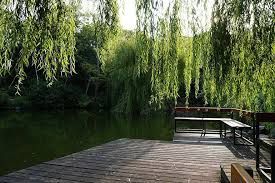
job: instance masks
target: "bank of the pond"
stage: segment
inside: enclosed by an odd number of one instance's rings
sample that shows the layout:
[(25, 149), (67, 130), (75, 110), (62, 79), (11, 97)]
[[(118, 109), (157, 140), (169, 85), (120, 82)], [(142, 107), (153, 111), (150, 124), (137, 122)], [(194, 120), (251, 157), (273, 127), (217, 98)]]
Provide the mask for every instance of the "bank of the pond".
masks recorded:
[(51, 111), (23, 111), (17, 112), (13, 111), (0, 111), (0, 165), (0, 175), (1, 175), (46, 161), (69, 154), (114, 140), (121, 138), (158, 139), (156, 140), (171, 140), (173, 135), (173, 121), (171, 117), (164, 114), (154, 114), (150, 116), (135, 117), (119, 116), (113, 114), (101, 113), (95, 113), (90, 111), (80, 110), (68, 110), (55, 112)]

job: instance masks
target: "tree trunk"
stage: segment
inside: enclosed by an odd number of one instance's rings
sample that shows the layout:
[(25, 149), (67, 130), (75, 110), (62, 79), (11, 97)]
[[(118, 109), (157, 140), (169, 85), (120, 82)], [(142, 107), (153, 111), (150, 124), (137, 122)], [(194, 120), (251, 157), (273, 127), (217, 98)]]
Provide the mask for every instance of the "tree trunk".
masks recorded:
[(95, 80), (95, 89), (94, 100), (96, 101), (97, 98), (99, 85), (98, 80)]
[[(98, 52), (98, 48), (95, 49), (96, 54), (97, 68), (97, 76), (98, 74), (97, 78), (98, 77), (101, 71), (100, 68), (100, 60)], [(94, 98), (95, 102), (96, 101), (98, 92), (99, 84), (98, 80), (96, 79), (94, 83), (95, 83)]]
[(90, 84), (92, 80), (91, 76), (89, 76), (89, 77), (86, 88), (85, 94), (88, 95), (88, 91), (90, 86)]
[(15, 76), (10, 84), (8, 88), (10, 89), (14, 82), (15, 82), (16, 78), (16, 76)]
[(37, 85), (39, 85), (39, 80), (36, 64), (35, 67), (35, 71), (36, 75)]

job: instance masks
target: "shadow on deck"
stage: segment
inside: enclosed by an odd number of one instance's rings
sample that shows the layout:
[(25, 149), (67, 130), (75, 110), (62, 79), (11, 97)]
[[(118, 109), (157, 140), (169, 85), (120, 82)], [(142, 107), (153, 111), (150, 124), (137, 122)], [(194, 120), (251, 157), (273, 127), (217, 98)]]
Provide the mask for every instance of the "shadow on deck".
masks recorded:
[[(219, 138), (207, 135), (201, 139), (198, 137), (190, 135), (183, 135), (175, 134), (174, 142), (168, 142), (152, 140), (126, 139), (121, 139), (86, 150), (28, 168), (0, 177), (0, 182), (34, 182), (38, 183), (51, 182), (66, 182), (71, 183), (82, 182), (86, 183), (91, 182), (220, 182), (220, 166), (222, 165), (225, 169), (229, 176), (231, 163), (238, 163), (252, 167), (255, 171), (255, 162), (253, 154), (253, 150), (249, 151), (244, 148), (252, 148), (243, 146), (234, 146), (229, 142), (223, 141)], [(256, 180), (258, 181), (256, 174)]]
[[(233, 144), (233, 139), (229, 136), (226, 138), (221, 139), (219, 135), (217, 134), (207, 134), (204, 136), (199, 134), (185, 133), (175, 133), (174, 135), (173, 142), (176, 143), (184, 144), (203, 145), (209, 145), (213, 146), (218, 145), (227, 147), (236, 157), (237, 158), (247, 159), (251, 159), (255, 160), (255, 156), (256, 152), (254, 146), (250, 146), (236, 145)], [(238, 139), (239, 143), (245, 143), (240, 139)]]
[[(205, 146), (221, 146), (225, 147), (228, 152), (229, 150), (231, 155), (230, 158), (232, 158), (230, 162), (225, 161), (221, 161), (220, 165), (225, 169), (226, 174), (230, 181), (231, 167), (231, 163), (239, 163), (244, 166), (248, 166), (252, 168), (253, 170), (254, 178), (257, 182), (261, 182), (260, 178), (256, 170), (256, 164), (255, 160), (256, 156), (256, 150), (254, 146), (252, 146), (234, 145), (232, 137), (224, 138), (222, 140), (218, 134), (206, 134), (206, 136), (200, 135), (202, 134), (180, 133), (175, 133), (173, 141), (175, 142), (173, 143), (185, 144), (189, 144)], [(267, 164), (269, 160), (265, 159), (261, 160)], [(240, 139), (238, 139), (239, 143), (245, 143)], [(222, 159), (225, 157), (221, 157)], [(266, 156), (261, 156), (264, 157)]]

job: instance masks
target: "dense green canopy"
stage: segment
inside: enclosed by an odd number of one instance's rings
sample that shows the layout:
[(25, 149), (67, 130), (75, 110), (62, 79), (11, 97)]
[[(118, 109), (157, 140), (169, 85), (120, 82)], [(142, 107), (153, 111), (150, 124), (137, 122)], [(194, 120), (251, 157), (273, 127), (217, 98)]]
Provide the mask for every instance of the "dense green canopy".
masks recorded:
[[(80, 45), (87, 45), (93, 54), (93, 61), (89, 62), (92, 66), (87, 65), (89, 59), (78, 59), (89, 79), (86, 89), (86, 95), (92, 78), (94, 85), (96, 98), (101, 86), (104, 82), (104, 91), (107, 98), (107, 104), (113, 107), (114, 111), (125, 112), (146, 112), (152, 109), (157, 109), (175, 105), (179, 101), (184, 105), (199, 105), (192, 100), (196, 99), (205, 105), (209, 105), (225, 107), (235, 107), (263, 111), (275, 111), (275, 104), (275, 42), (274, 38), (275, 32), (275, 6), (273, 0), (216, 0), (214, 5), (209, 30), (197, 25), (201, 25), (193, 10), (193, 21), (190, 25), (195, 30), (193, 36), (185, 37), (183, 23), (189, 21), (182, 16), (184, 10), (191, 4), (181, 0), (171, 0), (169, 6), (165, 7), (162, 0), (136, 0), (136, 6), (137, 26), (135, 31), (124, 31), (119, 24), (119, 8), (117, 0), (98, 0), (95, 4), (98, 10), (92, 13), (91, 25), (79, 27), (80, 32), (78, 38), (83, 38), (80, 33), (85, 33), (84, 37), (91, 40), (83, 40), (84, 44), (78, 41), (78, 50), (76, 58), (87, 58), (82, 56), (84, 48)], [(55, 79), (58, 72), (66, 74), (74, 72), (75, 58), (74, 54), (75, 46), (75, 8), (74, 3), (61, 0), (51, 1), (44, 0), (38, 1), (24, 0), (15, 1), (0, 1), (0, 72), (1, 76), (15, 71), (18, 83), (17, 88), (27, 76), (25, 70), (29, 67), (33, 67), (37, 70), (42, 70), (47, 81), (51, 83)], [(205, 4), (207, 0), (197, 1), (198, 4)]]
[(47, 81), (51, 84), (55, 79), (58, 71), (65, 75), (74, 72), (75, 61), (74, 57), (75, 43), (75, 10), (72, 2), (63, 0), (41, 0), (37, 1), (33, 0), (4, 0), (0, 2), (0, 76), (4, 76), (6, 74), (15, 70), (17, 82), (17, 93), (19, 93), (19, 86), (26, 77), (26, 69), (30, 67), (35, 67), (36, 71), (42, 70)]
[[(185, 97), (185, 102), (187, 106), (192, 86), (194, 84), (194, 95), (198, 98), (198, 93), (203, 96), (204, 104), (227, 107), (238, 107), (248, 109), (269, 111), (275, 109), (275, 87), (274, 83), (275, 77), (274, 44), (274, 2), (269, 0), (259, 1), (245, 0), (215, 1), (211, 21), (211, 29), (204, 33), (198, 26), (192, 38), (183, 37), (181, 21), (188, 21), (181, 19), (181, 9), (186, 5), (181, 1), (173, 0), (167, 10), (163, 10), (162, 1), (158, 0), (151, 1), (137, 0), (137, 28), (134, 36), (123, 37), (116, 44), (109, 43), (113, 46), (108, 47), (108, 51), (114, 49), (113, 57), (107, 57), (108, 60), (113, 60), (110, 67), (112, 84), (117, 92), (124, 94), (120, 95), (115, 93), (115, 102), (121, 111), (131, 111), (136, 107), (143, 109), (148, 105), (160, 107), (170, 101), (176, 102), (178, 97)], [(185, 93), (179, 93), (179, 86), (183, 86)], [(198, 24), (193, 21), (193, 26)], [(158, 12), (165, 12), (164, 15)], [(121, 97), (117, 101), (117, 96)]]
[(274, 1), (268, 0), (259, 1), (257, 0), (234, 0), (226, 1), (222, 0), (215, 3), (212, 18), (211, 29), (208, 36), (202, 35), (198, 36), (202, 44), (197, 47), (203, 47), (207, 44), (207, 49), (203, 49), (202, 53), (202, 57), (198, 58), (202, 64), (203, 74), (202, 78), (204, 81), (203, 88), (205, 95), (205, 99), (212, 104), (216, 104), (222, 106), (229, 106), (257, 110), (263, 110), (270, 111), (275, 109), (275, 61), (274, 57), (275, 51), (275, 42), (274, 38), (275, 34), (275, 24), (274, 20), (275, 16), (274, 5)]

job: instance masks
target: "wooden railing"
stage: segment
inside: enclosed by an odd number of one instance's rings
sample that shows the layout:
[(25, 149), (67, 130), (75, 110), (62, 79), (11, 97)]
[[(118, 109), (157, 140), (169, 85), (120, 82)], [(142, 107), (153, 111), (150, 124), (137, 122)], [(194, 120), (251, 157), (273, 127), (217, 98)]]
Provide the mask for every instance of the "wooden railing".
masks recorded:
[[(256, 167), (261, 176), (264, 177), (265, 181), (270, 182), (275, 182), (275, 145), (271, 144), (270, 145), (271, 161), (271, 166), (270, 168), (260, 167), (260, 135), (259, 137), (260, 133), (259, 127), (261, 122), (268, 122), (275, 123), (275, 113), (257, 113), (255, 114), (256, 126), (256, 140), (257, 138), (256, 145)], [(271, 175), (271, 176), (268, 174), (269, 172)], [(271, 141), (273, 141), (272, 139)]]
[(254, 141), (256, 145), (256, 167), (259, 173), (265, 177), (269, 182), (275, 182), (275, 149), (271, 154), (271, 167), (270, 169), (271, 177), (268, 177), (267, 174), (260, 173), (264, 171), (262, 171), (261, 167), (259, 167), (260, 162), (259, 151), (260, 147), (259, 146), (259, 138), (260, 140), (259, 133), (260, 135), (259, 127), (261, 122), (270, 122), (275, 123), (275, 113), (260, 112), (256, 112), (245, 110), (234, 108), (228, 108), (208, 107), (175, 107), (175, 113), (180, 112), (212, 112), (231, 113), (233, 117), (233, 113), (239, 113), (241, 117), (242, 116), (248, 117), (252, 119), (253, 123)]
[(247, 110), (245, 110), (234, 108), (228, 108), (210, 107), (175, 107), (175, 116), (178, 116), (178, 113), (195, 112), (206, 113), (210, 112), (211, 113), (228, 113), (230, 114), (230, 118), (234, 119), (234, 117), (237, 117), (233, 114), (238, 114), (239, 120), (244, 123), (248, 123), (246, 122), (250, 121), (250, 123), (249, 125), (253, 127), (253, 133), (251, 138), (253, 141), (254, 142), (250, 141), (252, 145), (256, 143), (256, 134), (255, 136), (256, 131), (255, 114), (255, 112)]
[(275, 113), (265, 113), (257, 112), (259, 113), (255, 113), (255, 117), (257, 122), (275, 122)]
[(175, 107), (175, 112), (216, 112), (233, 113), (239, 113), (244, 116), (246, 116), (253, 117), (255, 114), (255, 112), (247, 110), (245, 110), (234, 108), (226, 108), (210, 107)]

